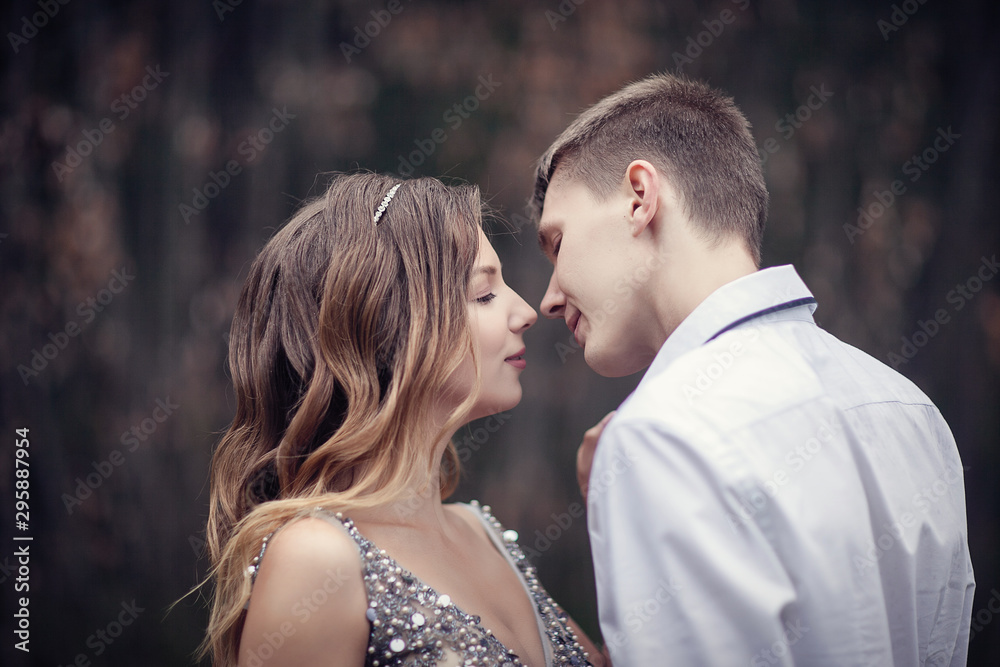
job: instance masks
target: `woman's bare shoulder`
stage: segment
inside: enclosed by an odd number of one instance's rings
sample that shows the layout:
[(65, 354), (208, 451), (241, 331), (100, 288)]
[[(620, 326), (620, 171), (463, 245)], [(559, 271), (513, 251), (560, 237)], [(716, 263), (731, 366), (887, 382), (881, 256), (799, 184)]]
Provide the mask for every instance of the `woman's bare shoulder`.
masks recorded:
[(369, 632), (366, 615), (367, 599), (358, 549), (355, 543), (341, 527), (319, 517), (307, 517), (290, 522), (271, 537), (258, 569), (240, 645), (240, 665), (254, 665), (266, 661), (268, 665), (357, 665), (363, 663)]
[(454, 517), (460, 519), (470, 527), (485, 533), (484, 527), (477, 515), (478, 511), (472, 503), (466, 503), (452, 502), (443, 505), (444, 509)]

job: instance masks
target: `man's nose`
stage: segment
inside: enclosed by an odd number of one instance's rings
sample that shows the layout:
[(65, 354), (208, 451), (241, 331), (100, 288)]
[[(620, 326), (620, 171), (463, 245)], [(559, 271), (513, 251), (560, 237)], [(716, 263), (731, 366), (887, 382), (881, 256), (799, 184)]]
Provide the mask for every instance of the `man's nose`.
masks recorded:
[(540, 304), (540, 311), (546, 317), (552, 319), (560, 318), (565, 316), (565, 296), (562, 292), (556, 276), (555, 270), (553, 270), (546, 292)]

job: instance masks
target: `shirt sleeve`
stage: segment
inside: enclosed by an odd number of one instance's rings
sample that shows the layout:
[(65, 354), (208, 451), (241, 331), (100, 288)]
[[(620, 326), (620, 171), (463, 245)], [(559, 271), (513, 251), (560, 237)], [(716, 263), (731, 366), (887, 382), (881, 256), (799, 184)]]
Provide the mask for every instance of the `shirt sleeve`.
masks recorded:
[(761, 515), (752, 522), (740, 521), (739, 497), (730, 483), (739, 477), (739, 453), (710, 437), (692, 441), (671, 433), (659, 422), (632, 419), (611, 422), (602, 436), (593, 467), (588, 498), (589, 524), (596, 575), (601, 630), (615, 665), (793, 665), (791, 646), (807, 631), (798, 617), (794, 587), (761, 528)]

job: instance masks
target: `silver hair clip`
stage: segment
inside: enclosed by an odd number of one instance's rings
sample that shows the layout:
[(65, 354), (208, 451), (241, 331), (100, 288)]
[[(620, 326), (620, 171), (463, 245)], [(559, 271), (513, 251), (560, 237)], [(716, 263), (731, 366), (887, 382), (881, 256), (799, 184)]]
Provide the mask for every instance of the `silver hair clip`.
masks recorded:
[(377, 225), (380, 219), (394, 195), (402, 183), (398, 183), (392, 187), (385, 196), (380, 204), (374, 213), (373, 222)]

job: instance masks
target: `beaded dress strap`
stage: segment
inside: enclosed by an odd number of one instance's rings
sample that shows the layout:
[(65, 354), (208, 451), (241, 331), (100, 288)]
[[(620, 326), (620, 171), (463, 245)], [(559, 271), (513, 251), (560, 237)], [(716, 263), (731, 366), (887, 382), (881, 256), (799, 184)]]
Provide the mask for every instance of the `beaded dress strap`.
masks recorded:
[(404, 665), (416, 667), (430, 667), (444, 662), (448, 653), (459, 654), (463, 665), (496, 665), (504, 667), (524, 667), (517, 655), (509, 651), (488, 629), (481, 626), (479, 616), (468, 614), (453, 604), (449, 595), (439, 593), (402, 567), (384, 551), (362, 535), (353, 521), (339, 513), (334, 514), (360, 548), (369, 603), (366, 615), (371, 627), (366, 665), (373, 667)]
[[(523, 665), (518, 656), (507, 649), (491, 631), (480, 624), (480, 617), (466, 613), (452, 603), (449, 595), (439, 593), (402, 567), (384, 551), (362, 535), (351, 518), (324, 510), (338, 520), (358, 546), (362, 556), (365, 584), (370, 599), (366, 617), (372, 626), (366, 664), (375, 667), (403, 664), (419, 667), (437, 665), (448, 650), (464, 656), (462, 664), (518, 667)], [(515, 531), (505, 531), (488, 507), (472, 500), (471, 504), (497, 534), (526, 583), (531, 600), (536, 609), (553, 657), (552, 665), (580, 667), (590, 664), (588, 655), (579, 643), (565, 613), (548, 595), (538, 581), (535, 568), (528, 563), (525, 554), (517, 544)]]

